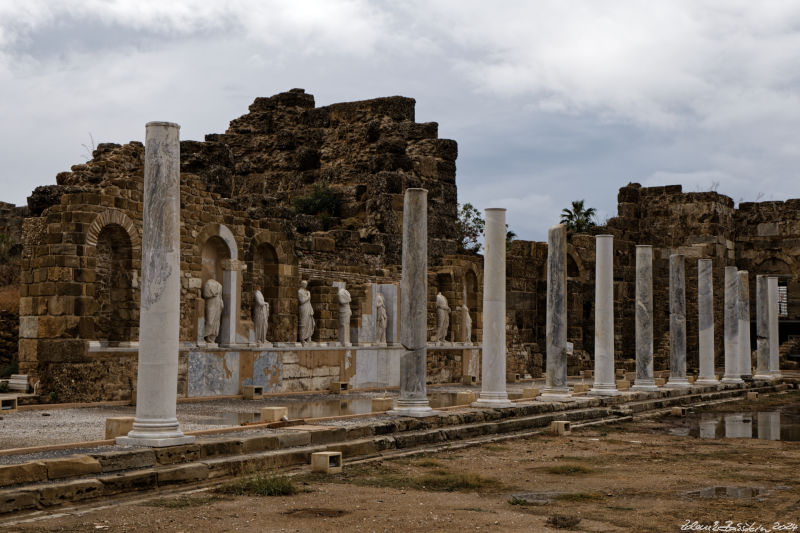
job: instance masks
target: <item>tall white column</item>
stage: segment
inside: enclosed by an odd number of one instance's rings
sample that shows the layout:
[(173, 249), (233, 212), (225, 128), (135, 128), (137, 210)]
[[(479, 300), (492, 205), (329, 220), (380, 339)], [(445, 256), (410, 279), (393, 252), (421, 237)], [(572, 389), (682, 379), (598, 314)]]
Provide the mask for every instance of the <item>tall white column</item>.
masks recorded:
[(433, 413), (426, 395), (427, 325), (427, 189), (410, 188), (405, 190), (403, 218), (402, 266), (401, 289), (401, 343), (405, 350), (400, 359), (400, 394), (390, 414), (406, 416), (427, 416)]
[(686, 388), (690, 386), (686, 374), (686, 316), (685, 293), (685, 257), (681, 254), (671, 254), (670, 259), (669, 281), (670, 329), (670, 375), (666, 386), (678, 388)]
[(699, 348), (699, 373), (696, 385), (715, 385), (719, 383), (715, 374), (714, 355), (714, 316), (713, 293), (713, 271), (711, 259), (698, 259), (698, 316)]
[(483, 318), (482, 384), (479, 400), (472, 405), (483, 407), (509, 407), (514, 405), (509, 401), (506, 388), (506, 230), (505, 220), (506, 210), (502, 208), (490, 208), (485, 210)]
[(757, 352), (757, 370), (754, 379), (771, 379), (769, 367), (770, 357), (769, 334), (769, 314), (768, 281), (767, 276), (761, 275), (756, 275), (756, 318)]
[(770, 362), (770, 374), (775, 379), (779, 379), (781, 376), (779, 365), (779, 302), (778, 281), (777, 277), (771, 276), (768, 279), (769, 332)]
[(751, 333), (749, 297), (749, 272), (741, 269), (738, 273), (738, 304), (739, 328), (738, 332), (739, 336), (739, 373), (742, 378), (748, 378), (752, 376)]
[(636, 350), (636, 378), (632, 389), (643, 391), (655, 391), (659, 390), (654, 381), (653, 354), (653, 302), (652, 279), (652, 245), (636, 245), (635, 326)]
[(180, 161), (179, 125), (166, 122), (151, 122), (146, 125), (143, 210), (141, 296), (137, 399), (136, 414), (132, 429), (127, 436), (117, 438), (117, 443), (127, 445), (162, 447), (194, 442), (194, 437), (181, 433), (176, 415), (180, 303)]
[(616, 387), (614, 363), (614, 339), (613, 252), (613, 235), (596, 235), (595, 307), (595, 360), (594, 383), (588, 395), (611, 396), (620, 394)]
[(724, 346), (725, 372), (722, 381), (724, 383), (743, 383), (739, 371), (739, 353), (738, 344), (739, 340), (738, 331), (739, 327), (738, 298), (738, 269), (734, 266), (726, 266), (724, 272)]
[(566, 227), (560, 224), (550, 228), (548, 234), (547, 282), (546, 298), (547, 302), (546, 317), (546, 379), (545, 388), (537, 399), (548, 400), (565, 398), (571, 395), (567, 382), (567, 293), (566, 270)]

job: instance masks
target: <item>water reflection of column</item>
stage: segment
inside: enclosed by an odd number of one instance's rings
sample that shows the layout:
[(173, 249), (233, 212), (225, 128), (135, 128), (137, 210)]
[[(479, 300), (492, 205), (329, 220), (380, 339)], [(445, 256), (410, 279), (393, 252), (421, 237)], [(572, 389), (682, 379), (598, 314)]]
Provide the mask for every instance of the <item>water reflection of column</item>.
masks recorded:
[(752, 438), (752, 419), (750, 415), (737, 414), (725, 415), (725, 438)]
[(780, 412), (776, 411), (771, 412), (759, 412), (757, 415), (758, 438), (762, 440), (780, 440)]
[(701, 419), (699, 422), (699, 438), (708, 439), (716, 439), (716, 432), (720, 421), (716, 418), (712, 418), (710, 419)]

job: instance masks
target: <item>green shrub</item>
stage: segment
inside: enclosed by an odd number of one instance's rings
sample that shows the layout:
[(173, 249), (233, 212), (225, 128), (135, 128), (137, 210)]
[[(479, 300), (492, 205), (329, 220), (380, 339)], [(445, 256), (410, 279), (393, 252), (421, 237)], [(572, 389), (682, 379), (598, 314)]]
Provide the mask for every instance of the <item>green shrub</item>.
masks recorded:
[(333, 219), (340, 216), (342, 201), (341, 194), (335, 191), (327, 184), (315, 184), (313, 189), (308, 195), (297, 197), (293, 200), (293, 206), (296, 213), (300, 214), (313, 215), (322, 223), (324, 229), (328, 229), (333, 224)]
[(19, 367), (17, 362), (13, 362), (6, 365), (0, 369), (0, 378), (7, 378), (14, 374), (19, 374)]

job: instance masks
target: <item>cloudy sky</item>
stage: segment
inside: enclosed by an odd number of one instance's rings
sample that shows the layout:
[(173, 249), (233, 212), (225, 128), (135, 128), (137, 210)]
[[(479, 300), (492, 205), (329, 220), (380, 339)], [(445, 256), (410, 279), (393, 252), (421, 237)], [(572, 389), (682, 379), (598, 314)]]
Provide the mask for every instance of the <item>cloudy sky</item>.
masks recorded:
[(417, 99), (417, 121), (438, 121), (440, 136), (457, 140), (459, 200), (479, 207), (508, 207), (510, 227), (523, 238), (541, 240), (569, 201), (581, 198), (598, 209), (600, 221), (615, 214), (617, 189), (632, 180), (646, 185), (681, 184), (688, 191), (715, 189), (739, 201), (800, 198), (800, 3), (793, 1), (686, 0), (612, 1), (536, 1), (406, 0), (402, 2), (354, 0), (230, 0), (223, 2), (176, 0), (0, 0), (0, 200), (22, 204), (34, 186), (55, 183), (55, 174), (87, 159), (84, 143), (142, 141), (147, 120), (180, 122), (182, 139), (202, 139), (204, 134), (225, 131), (229, 120), (246, 113), (251, 100), (300, 86), (316, 96), (317, 105), (399, 94)]

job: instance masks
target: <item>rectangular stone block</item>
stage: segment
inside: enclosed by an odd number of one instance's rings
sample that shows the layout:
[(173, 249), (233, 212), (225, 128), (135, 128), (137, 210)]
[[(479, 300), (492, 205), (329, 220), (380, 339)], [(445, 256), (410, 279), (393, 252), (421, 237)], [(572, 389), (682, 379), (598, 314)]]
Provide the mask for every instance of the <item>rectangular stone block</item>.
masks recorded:
[(523, 395), (521, 391), (508, 391), (507, 394), (509, 400), (518, 400), (523, 398)]
[(320, 472), (329, 474), (333, 474), (342, 472), (342, 452), (326, 451), (324, 452), (316, 452), (311, 454), (311, 460), (312, 472)]
[(671, 415), (674, 416), (684, 417), (688, 415), (689, 410), (687, 407), (679, 406), (673, 406), (671, 409)]
[(157, 485), (160, 487), (173, 484), (189, 483), (198, 481), (209, 478), (209, 469), (207, 465), (202, 463), (195, 463), (157, 470), (156, 472), (157, 480)]
[(594, 374), (593, 370), (589, 369), (587, 370), (583, 370), (582, 373), (582, 377), (590, 379), (593, 379), (594, 375)]
[(105, 440), (114, 439), (117, 437), (126, 435), (132, 430), (134, 419), (136, 417), (110, 417), (106, 419), (105, 432)]
[(655, 385), (661, 387), (659, 386), (664, 386), (666, 382), (666, 379), (662, 378), (655, 378), (654, 381)]
[(17, 396), (13, 395), (3, 395), (0, 399), (0, 415), (8, 414), (17, 412), (18, 407), (18, 403)]
[(242, 439), (244, 453), (252, 453), (267, 450), (276, 450), (279, 446), (279, 439), (277, 435), (264, 435), (260, 436), (249, 437)]
[(311, 431), (309, 432), (311, 445), (318, 445), (344, 441), (346, 438), (346, 428), (329, 427), (324, 429)]
[(282, 449), (285, 448), (310, 445), (311, 441), (310, 434), (308, 431), (293, 431), (289, 432), (278, 434), (278, 448)]
[(746, 397), (747, 400), (757, 400), (759, 396), (759, 394), (758, 392), (750, 391), (752, 392), (747, 392)]
[(285, 418), (288, 419), (288, 407), (281, 407), (273, 406), (271, 407), (265, 407), (261, 408), (260, 415), (260, 419), (262, 423), (272, 422), (276, 422), (281, 420)]
[(521, 376), (517, 373), (510, 372), (506, 374), (506, 382), (509, 383), (515, 383), (519, 382)]
[(45, 485), (39, 489), (41, 504), (45, 506), (52, 506), (61, 504), (81, 501), (98, 497), (102, 495), (103, 485), (98, 479), (88, 479), (68, 482)]
[(462, 377), (462, 384), (467, 385), (474, 385), (478, 382), (476, 376), (466, 375)]
[(472, 403), (476, 400), (475, 393), (471, 391), (460, 391), (456, 393), (456, 397), (455, 404), (458, 405), (468, 405)]
[(37, 507), (39, 499), (39, 495), (36, 491), (30, 490), (7, 490), (5, 491), (0, 491), (0, 514), (10, 513), (29, 509), (33, 509)]
[(45, 465), (40, 462), (26, 463), (0, 466), (0, 487), (30, 483), (36, 483), (47, 479), (47, 471)]
[(157, 486), (156, 471), (152, 469), (148, 469), (143, 471), (140, 470), (115, 474), (100, 478), (100, 480), (103, 485), (103, 494), (108, 495), (143, 490), (152, 489)]
[(330, 392), (334, 394), (338, 394), (343, 392), (347, 392), (349, 389), (349, 383), (345, 382), (333, 381), (330, 385)]
[(534, 398), (540, 395), (541, 393), (540, 389), (536, 388), (523, 388), (522, 392), (523, 398)]
[(263, 399), (263, 386), (245, 386), (242, 388), (243, 394), (242, 392), (243, 399), (248, 400), (258, 400)]
[(172, 446), (154, 449), (156, 460), (158, 464), (164, 465), (197, 461), (200, 457), (200, 447), (194, 443), (188, 445)]
[(621, 391), (630, 389), (631, 385), (631, 382), (625, 379), (621, 380), (616, 380), (616, 385), (617, 389)]
[(242, 453), (243, 449), (243, 441), (235, 438), (226, 438), (207, 439), (197, 442), (201, 449), (201, 458), (224, 455), (238, 455)]
[(381, 412), (389, 410), (393, 408), (394, 404), (394, 398), (371, 398), (371, 412)]
[(52, 480), (81, 476), (100, 473), (102, 469), (99, 461), (87, 455), (79, 455), (64, 458), (50, 459), (42, 461), (47, 470), (47, 477)]
[(103, 473), (126, 470), (151, 467), (156, 464), (155, 454), (152, 449), (138, 449), (129, 451), (107, 452), (90, 455), (100, 462)]
[(550, 427), (550, 433), (554, 435), (560, 435), (558, 436), (569, 435), (571, 432), (571, 426), (569, 421), (565, 421), (552, 421)]
[(590, 385), (586, 384), (575, 384), (573, 387), (573, 394), (578, 395), (584, 395), (589, 391), (590, 387)]

